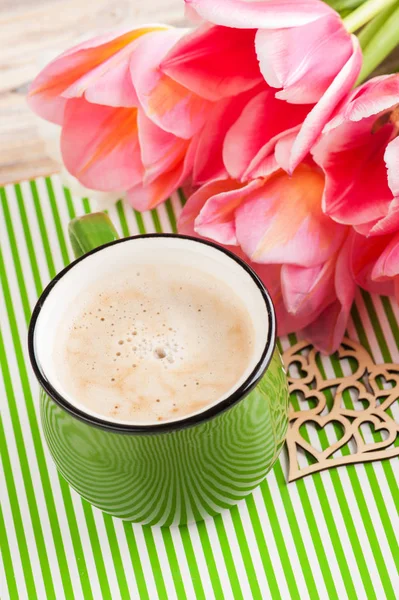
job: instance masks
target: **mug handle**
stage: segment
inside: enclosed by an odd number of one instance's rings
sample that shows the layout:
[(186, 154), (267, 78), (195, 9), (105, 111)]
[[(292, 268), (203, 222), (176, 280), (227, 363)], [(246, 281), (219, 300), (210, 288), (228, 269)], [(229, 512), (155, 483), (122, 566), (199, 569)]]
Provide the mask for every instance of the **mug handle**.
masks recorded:
[(120, 238), (114, 226), (106, 213), (102, 212), (97, 212), (75, 218), (69, 224), (68, 231), (75, 258), (79, 258), (91, 250)]

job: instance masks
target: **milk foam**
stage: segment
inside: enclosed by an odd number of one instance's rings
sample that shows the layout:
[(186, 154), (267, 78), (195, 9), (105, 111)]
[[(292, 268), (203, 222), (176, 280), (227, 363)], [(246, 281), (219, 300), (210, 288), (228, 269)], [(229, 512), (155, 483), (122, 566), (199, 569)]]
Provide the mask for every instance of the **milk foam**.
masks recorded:
[(255, 333), (252, 321), (242, 301), (226, 283), (195, 268), (164, 264), (160, 266), (145, 264), (113, 275), (112, 280), (96, 282), (80, 298), (79, 303), (62, 321), (56, 335), (53, 355), (60, 385), (66, 394), (84, 407), (107, 419), (128, 421), (134, 423), (158, 423), (178, 419), (202, 410), (227, 394), (241, 378), (253, 359)]

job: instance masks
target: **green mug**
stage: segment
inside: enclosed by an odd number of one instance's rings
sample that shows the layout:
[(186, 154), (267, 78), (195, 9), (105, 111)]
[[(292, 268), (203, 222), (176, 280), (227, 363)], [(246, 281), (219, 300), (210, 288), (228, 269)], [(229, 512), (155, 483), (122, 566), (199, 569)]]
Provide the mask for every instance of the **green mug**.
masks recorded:
[[(166, 526), (198, 521), (232, 506), (251, 492), (264, 478), (275, 462), (284, 444), (288, 423), (288, 393), (286, 373), (276, 345), (276, 326), (274, 310), (268, 293), (255, 273), (241, 260), (216, 244), (190, 237), (158, 234), (119, 239), (113, 225), (104, 213), (96, 213), (76, 219), (70, 223), (69, 232), (76, 260), (57, 275), (44, 291), (33, 312), (29, 330), (28, 344), (32, 367), (41, 386), (41, 420), (45, 438), (59, 472), (80, 495), (95, 506), (116, 517), (145, 524)], [(164, 260), (205, 265), (210, 271), (223, 273), (223, 277), (229, 277), (258, 319), (260, 345), (256, 365), (248, 377), (231, 394), (199, 413), (171, 422), (138, 425), (111, 421), (83, 409), (79, 404), (63, 397), (50, 368), (52, 345), (61, 308), (72, 304), (81, 290), (99, 275), (112, 277), (112, 269), (130, 261), (138, 252)]]

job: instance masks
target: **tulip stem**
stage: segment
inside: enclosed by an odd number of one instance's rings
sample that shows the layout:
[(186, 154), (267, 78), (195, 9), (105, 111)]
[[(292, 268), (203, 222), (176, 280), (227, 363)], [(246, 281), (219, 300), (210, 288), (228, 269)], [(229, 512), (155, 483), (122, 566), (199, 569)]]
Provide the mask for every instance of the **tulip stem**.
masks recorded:
[(399, 11), (399, 5), (390, 15), (382, 26), (368, 42), (363, 51), (363, 65), (356, 84), (362, 83), (374, 70), (390, 53), (398, 45)]
[(382, 11), (367, 24), (357, 35), (363, 52), (369, 43), (378, 32), (381, 28), (382, 29), (388, 19), (395, 9), (395, 5), (390, 5)]
[(398, 1), (396, 0), (368, 0), (365, 2), (343, 19), (344, 24), (348, 32), (352, 33), (367, 23), (383, 10), (387, 7)]

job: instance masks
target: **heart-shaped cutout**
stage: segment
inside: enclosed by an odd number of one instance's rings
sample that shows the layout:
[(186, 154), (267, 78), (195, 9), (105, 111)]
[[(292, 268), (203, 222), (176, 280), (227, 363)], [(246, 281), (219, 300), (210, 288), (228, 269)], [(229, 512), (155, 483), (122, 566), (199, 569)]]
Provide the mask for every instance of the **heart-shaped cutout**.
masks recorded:
[(348, 378), (348, 382), (341, 383), (336, 390), (334, 401), (334, 410), (346, 416), (353, 417), (357, 417), (359, 412), (370, 412), (375, 406), (375, 397), (368, 392), (366, 386), (360, 381), (354, 381)]
[(291, 386), (290, 391), (290, 418), (292, 419), (301, 415), (305, 410), (307, 414), (320, 414), (326, 406), (326, 399), (323, 393), (316, 390), (312, 390), (305, 386)]
[[(376, 416), (369, 415), (364, 418), (360, 418), (353, 423), (354, 429), (354, 437), (356, 442), (358, 453), (364, 453), (372, 451), (380, 450), (389, 446), (394, 442), (397, 436), (397, 431), (395, 427), (395, 423), (391, 420), (380, 421)], [(378, 437), (375, 436), (378, 432)]]
[(296, 443), (303, 447), (305, 450), (320, 460), (327, 458), (333, 454), (336, 450), (346, 444), (352, 436), (352, 430), (350, 421), (344, 417), (337, 415), (335, 418), (328, 415), (324, 417), (316, 415), (311, 415), (310, 418), (305, 417), (297, 421), (293, 426), (297, 433), (296, 438)]

